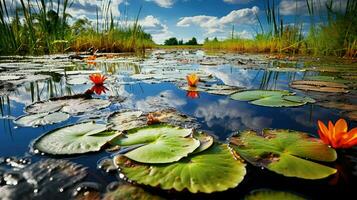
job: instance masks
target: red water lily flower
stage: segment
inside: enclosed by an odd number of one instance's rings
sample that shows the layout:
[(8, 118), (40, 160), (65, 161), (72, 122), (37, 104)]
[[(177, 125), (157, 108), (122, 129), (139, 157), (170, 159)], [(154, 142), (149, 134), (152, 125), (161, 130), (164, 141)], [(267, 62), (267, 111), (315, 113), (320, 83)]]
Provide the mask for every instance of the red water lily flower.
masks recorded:
[(188, 83), (188, 85), (191, 87), (196, 87), (199, 81), (199, 77), (195, 74), (190, 74), (186, 76)]
[(105, 80), (108, 78), (103, 75), (98, 73), (93, 73), (95, 74), (91, 74), (89, 77), (92, 82), (96, 85), (103, 85)]
[(103, 93), (105, 94), (108, 90), (105, 86), (101, 85), (94, 85), (90, 90), (94, 93), (98, 95), (101, 95)]
[(186, 96), (191, 98), (194, 99), (199, 98), (199, 92), (197, 91), (187, 91), (187, 92)]
[(343, 119), (339, 119), (334, 126), (330, 120), (327, 128), (324, 123), (319, 120), (318, 123), (319, 128), (318, 133), (321, 139), (324, 143), (329, 145), (336, 149), (340, 148), (344, 148), (344, 149), (353, 147), (353, 146), (357, 145), (357, 128), (353, 128), (352, 130), (348, 131), (348, 127), (347, 122)]

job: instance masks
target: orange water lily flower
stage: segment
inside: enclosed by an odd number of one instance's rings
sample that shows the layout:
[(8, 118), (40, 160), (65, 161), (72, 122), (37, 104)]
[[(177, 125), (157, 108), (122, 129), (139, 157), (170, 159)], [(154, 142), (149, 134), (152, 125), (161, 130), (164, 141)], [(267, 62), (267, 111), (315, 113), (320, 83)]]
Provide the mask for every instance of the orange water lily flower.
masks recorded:
[(89, 77), (92, 82), (96, 85), (103, 85), (105, 80), (108, 78), (103, 75), (98, 73), (93, 73), (95, 74), (91, 74)]
[(348, 127), (347, 122), (343, 119), (339, 119), (334, 126), (330, 120), (327, 128), (324, 123), (318, 120), (318, 124), (319, 128), (318, 133), (321, 139), (324, 143), (329, 145), (336, 149), (341, 148), (350, 148), (356, 145), (357, 145), (357, 128), (353, 128), (352, 130), (348, 131)]
[(101, 95), (103, 93), (105, 94), (108, 90), (105, 86), (101, 85), (94, 85), (90, 90), (94, 93), (98, 95)]
[(195, 74), (190, 74), (186, 76), (188, 83), (188, 85), (191, 87), (196, 87), (199, 81), (199, 77)]

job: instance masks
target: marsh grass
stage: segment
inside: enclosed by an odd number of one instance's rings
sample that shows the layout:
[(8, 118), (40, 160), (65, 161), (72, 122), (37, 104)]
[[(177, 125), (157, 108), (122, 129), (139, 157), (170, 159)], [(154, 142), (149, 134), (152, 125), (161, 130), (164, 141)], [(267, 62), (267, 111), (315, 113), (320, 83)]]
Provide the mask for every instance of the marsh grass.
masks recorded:
[(69, 7), (73, 4), (73, 0), (20, 0), (18, 5), (13, 1), (0, 0), (0, 54), (38, 54), (61, 53), (68, 51), (85, 51), (91, 47), (107, 52), (137, 52), (144, 53), (146, 48), (150, 48), (154, 46), (151, 36), (143, 31), (138, 22), (140, 10), (134, 22), (129, 22), (127, 17), (124, 19), (116, 19), (111, 12), (111, 0), (107, 1), (103, 1), (101, 8), (96, 10), (97, 15), (96, 24), (92, 24), (89, 20), (80, 19), (71, 25), (68, 23), (70, 16), (67, 12)]
[[(310, 55), (318, 56), (323, 55), (330, 55), (342, 57), (357, 57), (357, 1), (351, 0), (347, 0), (345, 9), (341, 8), (334, 8), (335, 5), (332, 0), (328, 0), (324, 5), (321, 5), (320, 1), (312, 0), (306, 0), (306, 4), (310, 15), (310, 29), (307, 34), (303, 34), (303, 28), (302, 23), (297, 21), (292, 25), (284, 25), (284, 20), (279, 11), (276, 0), (267, 0), (265, 12), (266, 20), (268, 27), (264, 29), (261, 20), (257, 17), (260, 26), (261, 32), (256, 34), (255, 39), (243, 39), (235, 37), (221, 41), (215, 40), (207, 40), (204, 44), (204, 48), (210, 50), (226, 50), (238, 52), (267, 53), (280, 53)], [(323, 6), (327, 9), (321, 9), (321, 6)], [(321, 21), (316, 22), (317, 18)]]

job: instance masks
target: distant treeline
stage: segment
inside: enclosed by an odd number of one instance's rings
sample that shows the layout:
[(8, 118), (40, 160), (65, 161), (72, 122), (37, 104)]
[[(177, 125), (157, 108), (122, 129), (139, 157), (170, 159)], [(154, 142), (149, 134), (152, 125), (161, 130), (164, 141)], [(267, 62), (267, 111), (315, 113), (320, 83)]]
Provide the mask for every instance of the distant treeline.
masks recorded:
[(198, 45), (197, 39), (194, 37), (186, 42), (185, 42), (181, 39), (182, 40), (177, 40), (177, 38), (175, 37), (171, 37), (173, 38), (170, 38), (166, 40), (165, 39), (164, 45)]
[(126, 19), (118, 19), (114, 18), (110, 8), (112, 0), (102, 1), (102, 7), (96, 10), (96, 21), (92, 22), (85, 18), (79, 19), (72, 24), (69, 24), (70, 15), (67, 11), (74, 0), (65, 0), (61, 1), (53, 0), (43, 0), (29, 1), (25, 0), (13, 1), (0, 0), (0, 54), (43, 54), (56, 53), (68, 51), (84, 51), (91, 47), (108, 52), (142, 52), (146, 49), (154, 46), (151, 35), (144, 32), (142, 28), (138, 23), (139, 11), (136, 19), (130, 21)]

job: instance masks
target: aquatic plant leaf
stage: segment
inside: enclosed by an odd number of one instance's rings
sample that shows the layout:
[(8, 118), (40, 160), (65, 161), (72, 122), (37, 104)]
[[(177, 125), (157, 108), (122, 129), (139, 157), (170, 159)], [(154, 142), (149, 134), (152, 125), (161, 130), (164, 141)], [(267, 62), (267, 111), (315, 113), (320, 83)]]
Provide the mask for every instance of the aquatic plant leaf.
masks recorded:
[(77, 114), (94, 111), (95, 110), (99, 110), (108, 107), (111, 103), (110, 101), (102, 99), (81, 99), (79, 102), (75, 104), (73, 101), (65, 105), (61, 110), (63, 112), (76, 115)]
[(308, 102), (304, 101), (303, 102), (297, 101), (292, 101), (284, 99), (288, 96), (294, 95), (293, 94), (283, 90), (251, 90), (249, 91), (245, 91), (236, 93), (232, 95), (231, 94), (231, 98), (235, 100), (246, 101), (250, 101), (251, 104), (262, 106), (273, 107), (292, 107), (304, 105)]
[(306, 96), (302, 97), (304, 96), (289, 95), (287, 96), (283, 96), (283, 99), (286, 100), (299, 103), (315, 103), (316, 101), (316, 100), (310, 97)]
[(194, 134), (194, 138), (200, 141), (200, 146), (192, 153), (198, 153), (204, 151), (213, 145), (214, 141), (214, 138), (210, 135), (206, 133), (202, 132), (195, 132)]
[(74, 97), (70, 96), (68, 97), (64, 97), (41, 102), (37, 102), (26, 107), (25, 111), (28, 113), (36, 114), (41, 113), (49, 113), (53, 112), (60, 111), (70, 114), (75, 115), (87, 112), (89, 112), (102, 109), (107, 107), (112, 103), (108, 100), (100, 99), (89, 99), (78, 97), (72, 96)]
[(196, 128), (199, 126), (196, 121), (192, 118), (178, 112), (174, 109), (164, 109), (148, 113), (144, 113), (141, 111), (124, 111), (118, 112), (113, 114), (108, 117), (108, 122), (113, 125), (112, 130), (124, 131), (129, 130), (135, 128), (146, 126), (148, 122), (148, 115), (152, 116), (159, 120), (159, 122), (182, 127), (189, 128)]
[(120, 131), (124, 131), (129, 130), (135, 128), (146, 126), (147, 119), (146, 116), (143, 116), (143, 112), (141, 111), (124, 111), (122, 112), (114, 113), (113, 115), (109, 116), (108, 121), (110, 123), (113, 125), (112, 129), (115, 130)]
[(134, 185), (128, 184), (121, 184), (113, 191), (109, 192), (105, 194), (103, 200), (161, 200), (165, 199), (158, 196), (153, 195), (146, 191), (142, 188)]
[(289, 177), (297, 177), (307, 179), (319, 179), (327, 177), (337, 172), (337, 170), (309, 160), (330, 162), (334, 161), (338, 158), (335, 150), (329, 147), (317, 139), (309, 137), (307, 134), (295, 131), (283, 130), (264, 130), (262, 135), (257, 135), (257, 133), (253, 131), (244, 131), (238, 135), (230, 137), (230, 146), (243, 158), (255, 166), (264, 167), (279, 174)]
[(127, 157), (135, 161), (143, 163), (168, 163), (177, 161), (191, 153), (200, 146), (200, 142), (192, 137), (188, 137), (192, 134), (192, 129), (185, 129), (173, 126), (160, 124), (158, 125), (153, 125), (129, 130), (126, 134), (119, 137), (110, 142), (113, 145), (126, 146), (139, 145), (143, 145), (139, 147), (124, 154)]
[(236, 187), (243, 179), (246, 173), (245, 164), (238, 159), (234, 158), (227, 145), (223, 144), (220, 145), (216, 144), (205, 151), (195, 154), (191, 154), (189, 157), (181, 159), (180, 161), (169, 164), (151, 165), (138, 163), (129, 159), (124, 156), (119, 155), (114, 158), (114, 162), (120, 168), (122, 173), (128, 178), (140, 184), (149, 185), (154, 187), (158, 186), (165, 190), (173, 189), (180, 191), (186, 189), (193, 193), (201, 192), (206, 193), (210, 193), (220, 191), (224, 191), (230, 188)]
[(19, 80), (25, 77), (22, 76), (14, 75), (0, 75), (0, 81), (10, 81)]
[(19, 181), (14, 185), (1, 185), (0, 188), (1, 199), (68, 199), (72, 199), (72, 194), (76, 184), (83, 180), (87, 176), (86, 168), (81, 165), (70, 162), (66, 160), (54, 159), (48, 159), (42, 160), (24, 168), (17, 172)]
[(331, 76), (305, 76), (304, 78), (305, 80), (316, 81), (325, 81), (329, 82), (342, 83), (347, 83), (350, 81), (339, 78)]
[(65, 121), (70, 117), (68, 114), (61, 112), (56, 112), (54, 113), (43, 113), (27, 115), (17, 118), (17, 119), (13, 121), (18, 125), (26, 127), (39, 126), (58, 123)]
[(347, 86), (341, 83), (330, 82), (324, 81), (311, 81), (302, 80), (298, 81), (294, 81), (290, 83), (290, 87), (301, 90), (308, 91), (324, 92), (333, 93), (348, 93)]
[(79, 154), (98, 151), (109, 141), (119, 135), (119, 133), (112, 131), (107, 131), (107, 125), (97, 124), (93, 122), (86, 122), (88, 123), (77, 124), (58, 129), (47, 133), (36, 140), (34, 144), (34, 148), (42, 152), (49, 153), (47, 154), (62, 155)]
[(259, 189), (261, 190), (256, 190), (252, 192), (248, 195), (244, 197), (244, 200), (304, 200), (306, 199), (302, 197), (292, 193), (283, 191), (277, 191), (265, 189)]

